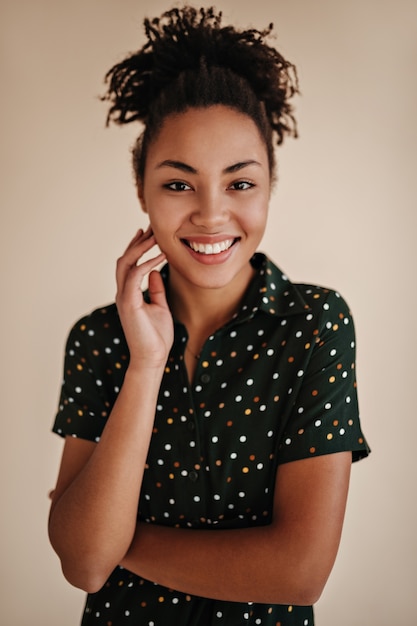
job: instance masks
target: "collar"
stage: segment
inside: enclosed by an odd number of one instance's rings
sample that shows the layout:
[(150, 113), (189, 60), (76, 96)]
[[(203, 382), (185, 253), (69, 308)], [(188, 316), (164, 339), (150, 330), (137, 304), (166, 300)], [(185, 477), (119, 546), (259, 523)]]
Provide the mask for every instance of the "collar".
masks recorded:
[(279, 317), (286, 317), (290, 315), (305, 314), (310, 308), (303, 298), (296, 285), (290, 281), (286, 275), (263, 253), (256, 252), (250, 261), (256, 272), (256, 274), (243, 300), (241, 310), (237, 317), (244, 315), (252, 315), (259, 310), (268, 315)]

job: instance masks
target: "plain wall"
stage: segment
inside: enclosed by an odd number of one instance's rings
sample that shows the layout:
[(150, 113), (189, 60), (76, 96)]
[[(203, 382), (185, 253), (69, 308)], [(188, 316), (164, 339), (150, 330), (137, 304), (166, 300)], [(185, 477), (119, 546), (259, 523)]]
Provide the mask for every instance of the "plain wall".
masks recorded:
[[(226, 0), (217, 4), (229, 19), (241, 25), (263, 27), (273, 20), (278, 36), (278, 46), (298, 67), (302, 96), (296, 100), (300, 139), (288, 141), (278, 152), (280, 181), (271, 204), (269, 228), (262, 247), (291, 278), (338, 288), (352, 307), (357, 329), (359, 394), (363, 428), (373, 451), (370, 458), (354, 466), (342, 544), (331, 578), (316, 608), (317, 626), (416, 626), (415, 593), (417, 576), (416, 531), (416, 339), (413, 331), (416, 306), (416, 94), (417, 5), (414, 0), (259, 0), (252, 2)], [(115, 298), (114, 262), (138, 227), (147, 224), (138, 207), (130, 169), (130, 147), (140, 127), (104, 129), (106, 107), (99, 101), (106, 69), (143, 43), (142, 20), (171, 6), (160, 0), (4, 0), (0, 2), (1, 279), (2, 283), (1, 332), (1, 585), (0, 622), (6, 626), (78, 626), (84, 595), (67, 584), (47, 538), (48, 491), (54, 484), (63, 443), (50, 432), (61, 382), (64, 344), (69, 327), (81, 315)]]

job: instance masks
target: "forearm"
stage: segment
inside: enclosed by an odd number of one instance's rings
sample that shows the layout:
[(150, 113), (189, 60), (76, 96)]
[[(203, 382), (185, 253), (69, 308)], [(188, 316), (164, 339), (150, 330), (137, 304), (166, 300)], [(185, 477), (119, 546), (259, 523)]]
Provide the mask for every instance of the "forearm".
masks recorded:
[(139, 494), (154, 421), (155, 409), (162, 371), (144, 368), (135, 372), (127, 371), (124, 383), (101, 437), (87, 463), (63, 493), (57, 493), (51, 508), (49, 527), (51, 543), (60, 557), (65, 574), (72, 584), (83, 587), (99, 586), (117, 564), (130, 545), (135, 529)]
[(275, 484), (273, 521), (270, 525), (237, 530), (197, 530), (179, 529), (148, 524), (138, 524), (131, 546), (121, 564), (135, 573), (160, 584), (186, 593), (231, 601), (305, 605), (313, 604), (320, 596), (334, 563), (340, 540), (347, 496), (351, 463), (351, 452), (344, 452), (284, 464), (279, 467)]
[(321, 571), (314, 571), (319, 559), (319, 554), (312, 555), (311, 547), (306, 547), (306, 539), (293, 533), (281, 532), (272, 526), (233, 530), (188, 530), (143, 524), (138, 526), (133, 543), (121, 563), (124, 567), (145, 578), (164, 586), (195, 595), (229, 601), (308, 605), (315, 602), (327, 577), (320, 581)]

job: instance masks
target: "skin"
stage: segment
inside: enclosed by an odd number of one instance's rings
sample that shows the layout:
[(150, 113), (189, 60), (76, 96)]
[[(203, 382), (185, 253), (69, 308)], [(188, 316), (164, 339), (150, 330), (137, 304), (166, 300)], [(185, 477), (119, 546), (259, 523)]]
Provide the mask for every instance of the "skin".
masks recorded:
[[(49, 530), (51, 542), (60, 558), (65, 576), (74, 585), (92, 593), (100, 589), (118, 563), (144, 577), (179, 591), (226, 600), (300, 604), (313, 604), (321, 594), (334, 562), (340, 540), (349, 482), (352, 453), (339, 453), (280, 465), (275, 485), (273, 522), (265, 527), (211, 532), (186, 530), (136, 523), (138, 501), (153, 424), (158, 391), (173, 338), (173, 315), (187, 326), (190, 350), (197, 353), (208, 336), (233, 316), (253, 275), (249, 261), (261, 240), (267, 220), (270, 180), (266, 148), (252, 119), (226, 107), (216, 106), (205, 109), (194, 109), (167, 119), (150, 148), (143, 181), (138, 184), (139, 200), (152, 225), (145, 233), (140, 229), (117, 263), (117, 306), (131, 354), (125, 380), (98, 444), (67, 436), (57, 483), (52, 496)], [(170, 283), (167, 295), (156, 267), (166, 258), (170, 264)], [(194, 375), (195, 358), (186, 351), (186, 364), (190, 380)], [(149, 275), (150, 304), (143, 301), (141, 286)], [(162, 252), (144, 263), (140, 259), (157, 244)], [(199, 246), (210, 255), (194, 251)]]

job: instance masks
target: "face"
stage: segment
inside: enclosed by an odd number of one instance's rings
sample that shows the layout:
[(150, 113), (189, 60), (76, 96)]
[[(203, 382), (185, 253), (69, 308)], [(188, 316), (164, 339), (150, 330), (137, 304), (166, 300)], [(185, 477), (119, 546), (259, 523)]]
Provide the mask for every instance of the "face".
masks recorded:
[(252, 269), (249, 261), (256, 250), (265, 230), (270, 192), (270, 179), (267, 149), (254, 122), (247, 116), (225, 106), (214, 106), (204, 109), (192, 109), (166, 119), (160, 132), (148, 150), (144, 178), (139, 194), (143, 209), (147, 212), (158, 245), (165, 254), (170, 265), (170, 282), (177, 289), (245, 289), (252, 275)]

